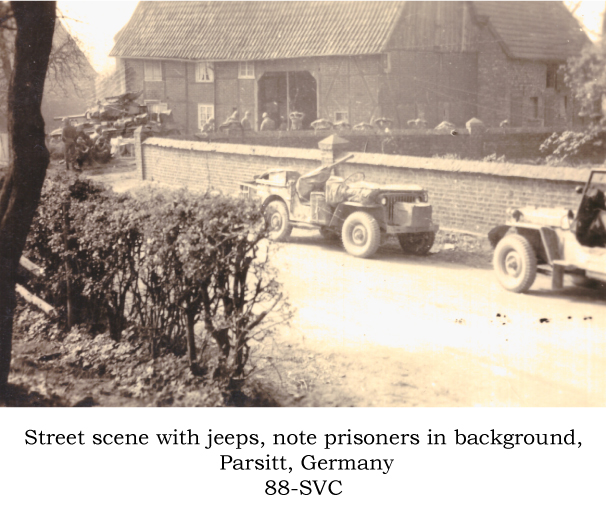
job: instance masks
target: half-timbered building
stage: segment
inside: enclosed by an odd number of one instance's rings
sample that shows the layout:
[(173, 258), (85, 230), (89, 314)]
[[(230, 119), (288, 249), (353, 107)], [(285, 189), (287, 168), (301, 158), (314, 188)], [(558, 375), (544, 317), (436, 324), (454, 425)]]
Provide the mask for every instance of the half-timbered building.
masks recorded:
[(459, 126), (474, 116), (493, 126), (507, 120), (510, 126), (562, 126), (574, 123), (574, 105), (557, 69), (570, 57), (578, 54), (588, 39), (562, 2), (368, 2), (140, 2), (128, 24), (118, 33), (111, 55), (116, 57), (125, 90), (144, 90), (143, 98), (152, 110), (172, 109), (175, 120), (194, 133), (213, 117), (218, 125), (237, 109), (241, 119), (248, 110), (253, 120), (253, 128), (258, 129), (264, 112), (273, 117), (277, 127), (294, 111), (305, 113), (303, 128), (320, 118), (357, 124), (381, 117), (392, 118), (395, 127), (405, 127), (409, 120), (423, 118), (431, 128), (446, 119)]

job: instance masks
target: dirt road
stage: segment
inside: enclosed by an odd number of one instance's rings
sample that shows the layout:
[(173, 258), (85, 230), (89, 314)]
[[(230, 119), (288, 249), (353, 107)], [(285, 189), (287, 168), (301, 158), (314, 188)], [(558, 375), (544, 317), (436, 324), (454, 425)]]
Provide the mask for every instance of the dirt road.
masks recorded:
[[(399, 406), (606, 406), (606, 293), (574, 287), (568, 279), (563, 290), (552, 292), (549, 278), (539, 275), (529, 294), (517, 295), (503, 290), (495, 280), (486, 255), (474, 251), (470, 244), (433, 254), (426, 258), (405, 257), (397, 246), (382, 247), (373, 259), (365, 260), (347, 256), (339, 242), (326, 242), (318, 233), (296, 230), (288, 243), (278, 245), (273, 257), (291, 302), (299, 310), (282, 346), (269, 353), (274, 356), (259, 373), (276, 378), (274, 360), (280, 359), (279, 386), (292, 389), (293, 404), (316, 405)], [(143, 185), (135, 172), (93, 177), (122, 192)]]
[(338, 242), (327, 242), (317, 234), (295, 230), (289, 243), (279, 245), (274, 256), (287, 292), (298, 313), (293, 326), (293, 336), (300, 333), (307, 347), (318, 348), (318, 356), (330, 354), (334, 371), (343, 372), (339, 389), (357, 394), (352, 400), (354, 405), (498, 406), (606, 406), (606, 294), (573, 287), (569, 280), (564, 290), (552, 292), (548, 277), (539, 275), (529, 295), (518, 295), (507, 292), (499, 286), (489, 268), (476, 268), (451, 262), (441, 253), (424, 258), (406, 257), (394, 247), (382, 248), (374, 259), (364, 260), (347, 255)]

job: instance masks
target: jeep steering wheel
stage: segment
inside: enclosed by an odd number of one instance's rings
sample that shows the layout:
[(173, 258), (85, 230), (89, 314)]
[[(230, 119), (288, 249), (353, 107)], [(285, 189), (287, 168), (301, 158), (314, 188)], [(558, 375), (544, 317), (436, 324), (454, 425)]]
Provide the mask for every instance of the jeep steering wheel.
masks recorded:
[(336, 192), (337, 200), (341, 202), (344, 198), (343, 195), (347, 187), (347, 183), (353, 183), (364, 180), (365, 176), (364, 172), (356, 172), (351, 175), (344, 180), (338, 187)]
[(356, 172), (351, 175), (344, 180), (341, 185), (344, 185), (348, 183), (353, 183), (364, 180), (365, 176), (366, 175), (362, 172)]

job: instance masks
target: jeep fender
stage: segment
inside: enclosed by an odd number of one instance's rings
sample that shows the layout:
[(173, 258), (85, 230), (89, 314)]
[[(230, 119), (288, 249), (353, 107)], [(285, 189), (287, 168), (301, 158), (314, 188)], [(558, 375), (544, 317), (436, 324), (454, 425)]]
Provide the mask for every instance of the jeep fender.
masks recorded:
[(506, 235), (510, 228), (510, 226), (504, 225), (500, 225), (491, 229), (488, 234), (488, 238), (493, 249), (495, 248), (502, 238)]
[(280, 196), (273, 194), (264, 199), (262, 205), (262, 209), (265, 210), (265, 209), (271, 202), (276, 201), (281, 201), (285, 203), (287, 207), (289, 207), (288, 203)]
[(328, 227), (341, 228), (344, 222), (351, 213), (358, 211), (363, 211), (373, 216), (378, 221), (381, 226), (384, 224), (383, 207), (379, 205), (372, 206), (351, 202), (345, 202), (339, 204), (336, 208), (332, 218)]
[(535, 252), (539, 263), (544, 263), (553, 264), (553, 261), (561, 258), (559, 244), (557, 234), (549, 227), (526, 224), (513, 226), (503, 225), (497, 226), (489, 231), (488, 238), (493, 248), (511, 231), (524, 237), (529, 241)]

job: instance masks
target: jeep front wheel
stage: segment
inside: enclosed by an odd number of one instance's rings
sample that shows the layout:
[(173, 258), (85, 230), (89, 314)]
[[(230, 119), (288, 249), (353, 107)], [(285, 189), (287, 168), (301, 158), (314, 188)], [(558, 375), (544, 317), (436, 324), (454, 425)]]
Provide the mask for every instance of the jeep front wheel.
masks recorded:
[(284, 202), (280, 201), (272, 201), (267, 206), (265, 212), (265, 217), (269, 230), (269, 239), (280, 242), (288, 239), (292, 230), (292, 226), (289, 220), (289, 215), (288, 210)]
[(413, 255), (424, 256), (428, 254), (434, 243), (435, 239), (435, 232), (425, 232), (421, 233), (398, 234), (398, 239), (401, 247), (404, 253)]
[(366, 258), (375, 254), (379, 246), (381, 237), (379, 224), (375, 218), (367, 213), (363, 212), (355, 212), (348, 216), (343, 225), (342, 232), (342, 240), (345, 250), (350, 254), (357, 257)]
[(537, 260), (536, 255), (530, 243), (527, 239), (519, 235), (514, 234), (503, 237), (496, 247), (494, 254), (493, 263), (497, 278), (500, 284), (507, 290), (517, 293), (522, 293), (527, 291), (532, 285), (536, 277), (537, 269)]

